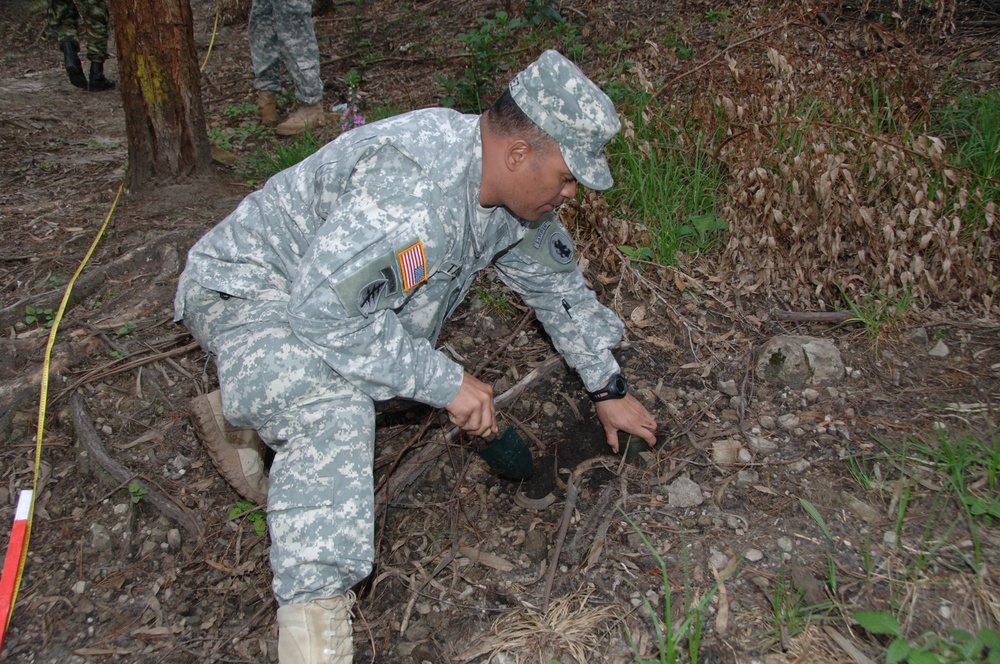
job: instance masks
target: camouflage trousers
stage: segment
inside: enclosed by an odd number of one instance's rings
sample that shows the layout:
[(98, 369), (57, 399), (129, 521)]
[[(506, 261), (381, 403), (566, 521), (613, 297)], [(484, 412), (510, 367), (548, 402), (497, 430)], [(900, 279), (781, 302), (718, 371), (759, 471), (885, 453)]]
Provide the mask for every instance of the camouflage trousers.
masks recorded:
[(183, 278), (180, 287), (185, 296), (184, 323), (198, 342), (216, 358), (225, 417), (233, 424), (253, 426), (276, 454), (270, 471), (267, 520), (272, 543), (270, 552), (274, 594), (281, 606), (344, 593), (370, 573), (374, 552), (373, 462), (375, 421), (374, 402), (342, 378), (296, 337), (287, 322), (287, 302), (222, 298), (219, 294)]
[(297, 101), (302, 105), (312, 105), (322, 100), (323, 86), (320, 73), (319, 49), (312, 20), (312, 0), (253, 0), (248, 25), (248, 35), (255, 78), (254, 86), (257, 90), (281, 92), (281, 65), (284, 64), (295, 88)]
[(49, 11), (49, 28), (55, 33), (59, 44), (68, 41), (80, 44), (78, 31), (81, 20), (87, 35), (86, 48), (87, 59), (92, 62), (104, 62), (108, 55), (107, 47), (108, 37), (109, 13), (105, 0), (50, 0)]

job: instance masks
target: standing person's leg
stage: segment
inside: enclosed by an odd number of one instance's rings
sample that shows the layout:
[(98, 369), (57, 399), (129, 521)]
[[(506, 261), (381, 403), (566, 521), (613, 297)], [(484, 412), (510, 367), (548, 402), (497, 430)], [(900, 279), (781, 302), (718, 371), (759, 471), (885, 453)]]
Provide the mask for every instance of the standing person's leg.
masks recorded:
[(282, 0), (253, 0), (248, 23), (248, 36), (251, 59), (255, 77), (254, 87), (258, 92), (258, 117), (266, 124), (273, 125), (277, 123), (276, 96), (281, 90), (281, 51), (275, 24), (275, 3)]
[(320, 56), (312, 16), (312, 0), (276, 0), (274, 7), (275, 15), (275, 26), (284, 64), (295, 87), (298, 108), (293, 114), (276, 128), (275, 132), (280, 135), (294, 135), (325, 122), (325, 117), (322, 105), (323, 87), (320, 71)]
[(49, 27), (55, 33), (64, 57), (64, 65), (70, 81), (74, 86), (85, 89), (88, 85), (79, 56), (78, 19), (78, 12), (73, 0), (50, 0), (49, 9)]
[(89, 91), (101, 91), (114, 89), (115, 82), (106, 78), (104, 72), (104, 63), (108, 56), (107, 44), (108, 38), (109, 13), (105, 0), (81, 0), (83, 9), (82, 21), (87, 32), (87, 57), (90, 62)]
[(218, 294), (192, 285), (185, 300), (185, 323), (199, 342), (216, 356), (226, 419), (234, 425), (252, 425), (276, 452), (271, 469), (267, 519), (272, 542), (273, 589), (279, 604), (279, 661), (317, 661), (335, 651), (337, 658), (328, 661), (350, 663), (353, 649), (349, 608), (354, 601), (349, 589), (370, 573), (374, 552), (374, 500), (373, 489), (374, 403), (326, 365), (296, 337), (284, 320), (286, 303), (221, 299)]

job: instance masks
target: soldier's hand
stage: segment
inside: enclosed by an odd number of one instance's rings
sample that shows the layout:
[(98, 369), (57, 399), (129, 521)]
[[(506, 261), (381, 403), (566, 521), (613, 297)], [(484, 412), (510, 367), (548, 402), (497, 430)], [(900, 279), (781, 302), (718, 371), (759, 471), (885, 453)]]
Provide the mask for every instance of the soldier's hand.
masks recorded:
[(482, 437), (492, 430), (495, 434), (498, 430), (495, 420), (495, 413), (492, 386), (477, 379), (467, 372), (463, 376), (463, 382), (457, 395), (446, 407), (450, 420), (463, 430)]
[(595, 403), (595, 409), (605, 431), (608, 443), (614, 452), (618, 453), (618, 430), (638, 436), (644, 440), (652, 447), (656, 444), (655, 434), (657, 425), (655, 420), (638, 399), (628, 393), (624, 398), (601, 401)]

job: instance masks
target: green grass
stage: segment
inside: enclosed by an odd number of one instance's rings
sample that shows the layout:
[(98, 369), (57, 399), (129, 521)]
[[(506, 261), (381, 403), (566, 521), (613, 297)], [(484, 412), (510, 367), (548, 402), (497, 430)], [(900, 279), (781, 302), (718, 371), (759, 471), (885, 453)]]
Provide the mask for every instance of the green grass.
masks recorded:
[[(674, 264), (679, 253), (693, 254), (713, 250), (728, 226), (714, 215), (715, 198), (725, 182), (725, 166), (713, 158), (713, 137), (668, 104), (662, 104), (632, 82), (618, 81), (607, 90), (628, 124), (608, 146), (608, 155), (616, 185), (605, 194), (616, 215), (639, 223), (649, 231), (649, 250), (655, 263)], [(643, 254), (642, 247), (633, 247), (632, 252)]]
[(258, 146), (257, 154), (245, 163), (242, 173), (246, 179), (257, 182), (265, 180), (277, 173), (298, 163), (318, 150), (322, 146), (310, 132), (306, 131), (300, 135), (292, 142), (280, 142), (276, 140), (265, 146)]

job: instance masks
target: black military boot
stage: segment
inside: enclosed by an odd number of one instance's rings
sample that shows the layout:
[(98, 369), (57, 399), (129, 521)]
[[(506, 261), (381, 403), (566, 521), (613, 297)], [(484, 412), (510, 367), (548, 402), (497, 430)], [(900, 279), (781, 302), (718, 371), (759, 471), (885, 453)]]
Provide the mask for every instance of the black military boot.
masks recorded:
[(63, 41), (60, 47), (64, 55), (65, 66), (69, 79), (74, 86), (84, 89), (88, 89), (88, 82), (83, 72), (82, 64), (78, 55), (79, 47), (77, 43), (70, 41)]
[(114, 89), (116, 85), (114, 81), (106, 78), (103, 69), (103, 62), (91, 62), (90, 67), (90, 77), (89, 90), (95, 92)]

